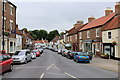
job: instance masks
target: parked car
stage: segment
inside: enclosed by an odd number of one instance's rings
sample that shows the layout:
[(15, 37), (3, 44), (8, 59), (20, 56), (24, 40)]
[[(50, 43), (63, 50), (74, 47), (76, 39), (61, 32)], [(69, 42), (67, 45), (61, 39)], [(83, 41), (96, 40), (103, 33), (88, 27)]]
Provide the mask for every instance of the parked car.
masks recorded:
[(33, 51), (31, 51), (31, 53), (32, 59), (36, 59), (36, 53)]
[(65, 56), (65, 51), (67, 51), (67, 49), (62, 49), (62, 51), (61, 55), (64, 56)]
[(39, 50), (38, 49), (34, 49), (33, 52), (35, 52), (37, 57), (39, 57), (41, 55)]
[(13, 69), (13, 60), (9, 54), (3, 53), (5, 54), (1, 53), (0, 54), (0, 73), (2, 73), (8, 71), (12, 71)]
[(19, 50), (15, 52), (13, 56), (12, 54), (13, 62), (14, 63), (26, 63), (32, 60), (32, 56), (30, 50)]
[(43, 52), (43, 48), (39, 48), (40, 53), (42, 54)]
[(66, 58), (67, 56), (67, 55), (72, 51), (68, 50), (65, 50), (64, 55)]
[(58, 49), (58, 54), (61, 54), (62, 53), (62, 49)]
[(78, 63), (78, 62), (83, 61), (89, 63), (90, 63), (90, 58), (88, 54), (84, 52), (79, 52), (75, 53), (74, 57), (74, 61)]
[(72, 52), (74, 51), (70, 52), (66, 55), (67, 58), (72, 59), (74, 58), (74, 55), (78, 52)]

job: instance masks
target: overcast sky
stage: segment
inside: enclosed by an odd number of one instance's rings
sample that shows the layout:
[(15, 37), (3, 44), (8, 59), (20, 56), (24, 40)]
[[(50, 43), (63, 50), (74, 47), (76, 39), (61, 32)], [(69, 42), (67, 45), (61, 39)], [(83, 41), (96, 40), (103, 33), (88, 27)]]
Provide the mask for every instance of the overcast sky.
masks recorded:
[[(54, 0), (49, 0), (49, 3), (48, 0), (31, 0), (33, 1), (28, 0), (24, 0), (24, 3), (23, 0), (19, 0), (19, 2), (16, 0), (9, 0), (17, 6), (17, 24), (18, 24), (20, 29), (25, 28), (30, 29), (28, 30), (40, 29), (38, 30), (43, 29), (49, 31), (56, 29), (60, 31), (59, 32), (63, 31), (68, 30), (73, 27), (73, 24), (75, 24), (77, 20), (83, 20), (85, 24), (87, 22), (87, 18), (91, 16), (94, 16), (96, 18), (100, 18), (98, 17), (104, 16), (104, 11), (107, 7), (111, 7), (114, 11), (114, 6), (116, 1), (118, 1), (119, 0), (114, 0), (114, 2), (111, 1), (113, 0), (106, 0), (106, 3), (105, 0), (102, 2), (96, 2), (93, 0), (90, 1), (92, 2), (88, 2), (84, 0), (84, 3), (83, 0), (71, 0), (64, 2), (63, 0), (60, 2), (57, 0), (57, 2)], [(101, 0), (97, 0), (99, 1)]]

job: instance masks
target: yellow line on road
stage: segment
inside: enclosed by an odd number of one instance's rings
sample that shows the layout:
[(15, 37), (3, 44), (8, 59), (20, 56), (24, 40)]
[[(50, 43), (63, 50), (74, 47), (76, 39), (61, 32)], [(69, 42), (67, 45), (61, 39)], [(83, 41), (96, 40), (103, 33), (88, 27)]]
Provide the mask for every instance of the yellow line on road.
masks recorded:
[(111, 69), (105, 67), (94, 65), (93, 66), (105, 69), (110, 71), (119, 72), (120, 72), (120, 71)]

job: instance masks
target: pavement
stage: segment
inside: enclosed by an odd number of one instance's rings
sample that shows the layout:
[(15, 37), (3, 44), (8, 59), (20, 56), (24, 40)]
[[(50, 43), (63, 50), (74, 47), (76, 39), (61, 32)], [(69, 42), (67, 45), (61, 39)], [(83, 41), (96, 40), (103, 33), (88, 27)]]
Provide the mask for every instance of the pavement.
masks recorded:
[(116, 80), (118, 79), (114, 79), (118, 77), (118, 72), (113, 71), (94, 66), (93, 64), (95, 60), (95, 57), (91, 63), (77, 63), (73, 61), (75, 60), (67, 59), (67, 58), (62, 56), (58, 54), (56, 53), (58, 52), (53, 52), (49, 50), (45, 50), (43, 54), (39, 57), (36, 58), (38, 59), (31, 60), (33, 61), (26, 64), (15, 64), (14, 66), (14, 70), (12, 72), (8, 72), (2, 75), (3, 79), (4, 80), (16, 80), (16, 78), (21, 80), (29, 80), (33, 79), (34, 80), (38, 80), (51, 79), (51, 80), (59, 78), (63, 80), (91, 80), (89, 79), (94, 80)]
[(108, 59), (103, 59), (99, 57), (94, 57), (92, 61), (91, 60), (91, 65), (105, 69), (117, 72), (120, 71), (118, 68), (119, 66), (119, 61), (118, 60)]

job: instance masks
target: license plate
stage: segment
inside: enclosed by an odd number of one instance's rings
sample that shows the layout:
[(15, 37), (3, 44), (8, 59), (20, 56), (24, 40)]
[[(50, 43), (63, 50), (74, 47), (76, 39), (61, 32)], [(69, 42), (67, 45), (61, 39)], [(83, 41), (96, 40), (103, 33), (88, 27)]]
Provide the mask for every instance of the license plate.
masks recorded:
[(81, 57), (84, 59), (86, 59), (86, 57)]

